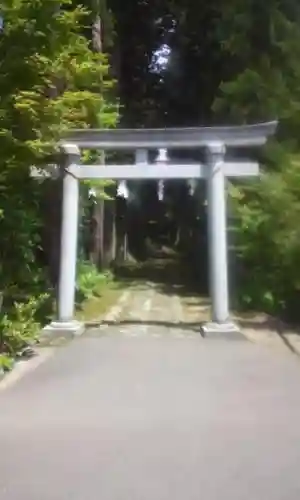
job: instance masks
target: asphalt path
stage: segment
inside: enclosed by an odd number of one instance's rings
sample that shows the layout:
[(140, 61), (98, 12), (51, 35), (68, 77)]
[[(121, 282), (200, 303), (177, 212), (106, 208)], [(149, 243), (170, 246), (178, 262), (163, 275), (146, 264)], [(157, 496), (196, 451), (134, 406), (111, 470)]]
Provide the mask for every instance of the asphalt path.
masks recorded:
[(246, 340), (204, 339), (195, 331), (184, 332), (167, 326), (129, 324), (90, 330), (80, 338), (54, 350), (50, 357), (11, 386), (0, 389), (0, 500), (286, 500), (300, 500), (300, 364), (296, 356), (250, 343)]

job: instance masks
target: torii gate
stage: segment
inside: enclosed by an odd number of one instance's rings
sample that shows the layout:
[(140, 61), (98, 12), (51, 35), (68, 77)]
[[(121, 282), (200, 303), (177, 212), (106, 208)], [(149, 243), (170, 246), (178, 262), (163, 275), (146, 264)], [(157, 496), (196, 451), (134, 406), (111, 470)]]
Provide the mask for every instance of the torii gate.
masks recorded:
[[(209, 245), (210, 289), (212, 304), (212, 321), (202, 327), (205, 335), (238, 331), (238, 327), (230, 320), (229, 307), (226, 218), (226, 191), (225, 178), (257, 176), (259, 172), (259, 166), (257, 162), (241, 161), (230, 162), (225, 159), (226, 151), (230, 148), (256, 147), (264, 145), (269, 137), (275, 133), (277, 126), (276, 121), (257, 125), (220, 127), (153, 129), (129, 129), (101, 130), (87, 129), (70, 131), (60, 142), (60, 146), (65, 156), (65, 164), (61, 170), (63, 178), (63, 195), (60, 269), (57, 319), (44, 329), (57, 334), (67, 333), (75, 335), (83, 332), (83, 325), (74, 319), (77, 250), (79, 190), (79, 181), (85, 179), (137, 180), (139, 179), (195, 179), (204, 178), (207, 182)], [(205, 148), (207, 161), (203, 164), (191, 163), (170, 164), (161, 162), (149, 164), (147, 151), (159, 148), (168, 150), (177, 149)], [(81, 156), (80, 148), (94, 150), (135, 150), (135, 164), (94, 165), (82, 165), (80, 160)]]

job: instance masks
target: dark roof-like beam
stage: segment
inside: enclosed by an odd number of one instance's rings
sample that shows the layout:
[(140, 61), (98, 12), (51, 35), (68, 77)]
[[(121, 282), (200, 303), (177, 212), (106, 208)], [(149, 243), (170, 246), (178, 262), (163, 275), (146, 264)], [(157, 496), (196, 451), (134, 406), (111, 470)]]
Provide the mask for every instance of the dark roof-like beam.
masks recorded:
[(185, 128), (151, 129), (90, 129), (72, 130), (65, 134), (60, 143), (76, 144), (80, 147), (88, 149), (116, 149), (157, 148), (188, 148), (203, 147), (209, 143), (217, 141), (222, 143), (227, 146), (237, 147), (258, 146), (265, 144), (268, 138), (274, 134), (276, 130), (278, 122), (274, 121), (272, 122), (242, 126), (228, 126)]

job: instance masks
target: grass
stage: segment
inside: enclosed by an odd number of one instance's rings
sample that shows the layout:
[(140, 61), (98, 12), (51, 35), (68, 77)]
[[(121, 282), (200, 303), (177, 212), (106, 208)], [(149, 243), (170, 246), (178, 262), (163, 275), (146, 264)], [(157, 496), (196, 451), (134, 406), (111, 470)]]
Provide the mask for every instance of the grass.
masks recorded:
[(116, 281), (113, 281), (100, 284), (95, 288), (93, 297), (88, 298), (81, 303), (78, 310), (77, 309), (76, 318), (77, 320), (85, 322), (90, 321), (94, 321), (98, 320), (109, 311), (110, 308), (115, 304), (123, 290), (122, 285)]

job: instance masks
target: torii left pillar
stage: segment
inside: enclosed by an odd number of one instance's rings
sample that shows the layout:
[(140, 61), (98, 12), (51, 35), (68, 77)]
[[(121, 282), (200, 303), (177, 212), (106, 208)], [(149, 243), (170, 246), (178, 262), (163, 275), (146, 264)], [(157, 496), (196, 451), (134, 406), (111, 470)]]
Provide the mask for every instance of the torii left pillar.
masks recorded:
[(62, 218), (61, 235), (60, 267), (59, 280), (57, 319), (44, 328), (45, 334), (59, 334), (65, 336), (72, 336), (79, 335), (83, 332), (84, 328), (83, 324), (74, 320), (75, 294), (77, 251), (78, 227), (79, 197), (79, 180), (72, 172), (72, 166), (80, 165), (80, 150), (76, 145), (70, 144), (64, 144), (63, 151), (65, 158), (64, 167), (62, 168), (63, 184)]

